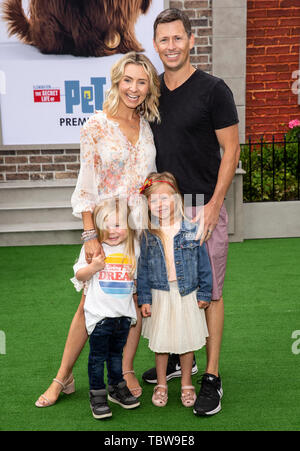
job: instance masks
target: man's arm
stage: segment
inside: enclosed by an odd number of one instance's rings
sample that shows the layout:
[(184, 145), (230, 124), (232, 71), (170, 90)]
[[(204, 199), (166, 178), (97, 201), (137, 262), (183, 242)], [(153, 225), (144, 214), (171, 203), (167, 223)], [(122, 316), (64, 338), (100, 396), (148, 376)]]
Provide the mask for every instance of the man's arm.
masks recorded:
[(224, 201), (224, 199), (234, 177), (239, 160), (240, 152), (238, 127), (237, 124), (232, 126), (221, 129), (215, 131), (220, 145), (224, 152), (219, 169), (217, 182), (213, 196), (204, 208), (204, 226), (200, 245), (210, 237), (212, 232), (218, 223), (220, 210)]
[(219, 169), (218, 178), (214, 193), (211, 199), (211, 202), (219, 204), (221, 209), (223, 201), (234, 177), (236, 169), (238, 165), (240, 154), (239, 136), (238, 129), (238, 124), (222, 129), (216, 131), (217, 138), (220, 145), (224, 152)]

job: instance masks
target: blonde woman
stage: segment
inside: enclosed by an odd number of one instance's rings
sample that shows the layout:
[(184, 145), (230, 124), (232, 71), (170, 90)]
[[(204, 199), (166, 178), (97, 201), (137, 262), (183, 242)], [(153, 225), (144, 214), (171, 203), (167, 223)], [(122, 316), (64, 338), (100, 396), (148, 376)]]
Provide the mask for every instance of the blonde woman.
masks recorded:
[[(106, 96), (102, 111), (98, 111), (87, 121), (82, 130), (80, 138), (81, 150), (81, 165), (76, 187), (71, 200), (74, 215), (82, 218), (84, 231), (82, 235), (84, 242), (86, 261), (91, 263), (93, 256), (104, 253), (97, 238), (93, 216), (93, 210), (103, 199), (114, 196), (134, 197), (148, 173), (156, 170), (155, 163), (156, 152), (149, 122), (160, 121), (158, 109), (159, 95), (159, 79), (155, 68), (147, 57), (131, 51), (114, 64), (111, 71), (111, 87)], [(73, 367), (88, 338), (85, 326), (83, 306), (86, 298), (83, 294), (80, 304), (71, 324), (60, 367), (56, 377), (48, 389), (36, 402), (36, 407), (47, 407), (55, 404), (61, 392), (68, 393), (74, 391)], [(123, 364), (123, 373), (128, 385), (134, 396), (141, 396), (141, 388), (132, 368), (141, 330), (141, 319), (139, 311), (136, 306), (138, 319), (135, 327), (131, 328), (124, 351)]]

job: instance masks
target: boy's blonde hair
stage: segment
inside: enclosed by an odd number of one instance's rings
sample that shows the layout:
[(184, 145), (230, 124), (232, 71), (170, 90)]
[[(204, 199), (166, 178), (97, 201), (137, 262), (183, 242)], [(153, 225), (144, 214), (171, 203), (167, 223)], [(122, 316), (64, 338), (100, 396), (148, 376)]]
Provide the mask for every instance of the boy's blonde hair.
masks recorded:
[(111, 86), (106, 95), (102, 108), (112, 116), (115, 116), (117, 112), (119, 103), (119, 83), (124, 73), (126, 64), (133, 64), (142, 66), (149, 78), (149, 92), (143, 103), (137, 107), (137, 112), (149, 122), (153, 122), (156, 120), (160, 123), (160, 116), (158, 108), (160, 92), (160, 83), (158, 74), (154, 66), (146, 56), (140, 53), (130, 52), (125, 55), (112, 66), (111, 73)]
[(128, 256), (131, 266), (131, 270), (129, 274), (130, 278), (133, 278), (137, 266), (135, 254), (135, 248), (134, 244), (135, 236), (135, 232), (130, 228), (128, 219), (130, 214), (130, 209), (126, 199), (114, 198), (110, 198), (105, 200), (100, 204), (95, 207), (93, 214), (93, 219), (100, 243), (104, 242), (108, 235), (106, 220), (113, 215), (120, 228), (127, 229), (127, 236), (125, 245), (124, 256)]

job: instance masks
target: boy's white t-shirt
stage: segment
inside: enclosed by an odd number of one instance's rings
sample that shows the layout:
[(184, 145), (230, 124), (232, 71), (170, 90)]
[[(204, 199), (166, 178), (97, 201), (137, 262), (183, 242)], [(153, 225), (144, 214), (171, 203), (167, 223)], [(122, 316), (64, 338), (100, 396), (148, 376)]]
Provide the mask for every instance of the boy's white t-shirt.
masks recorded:
[[(101, 243), (105, 254), (105, 267), (102, 271), (98, 271), (89, 281), (82, 283), (76, 279), (76, 272), (80, 269), (87, 266), (85, 255), (84, 246), (82, 247), (79, 258), (73, 268), (75, 277), (71, 280), (78, 291), (84, 287), (86, 296), (84, 307), (86, 327), (89, 336), (92, 333), (97, 323), (106, 317), (119, 317), (124, 316), (132, 318), (132, 324), (135, 324), (137, 319), (135, 307), (133, 299), (134, 285), (134, 280), (129, 277), (131, 266), (128, 257), (124, 254), (125, 244), (121, 244), (117, 246), (110, 246), (105, 243)], [(139, 251), (138, 243), (135, 243), (136, 262), (138, 261)], [(136, 280), (136, 273), (134, 277)]]

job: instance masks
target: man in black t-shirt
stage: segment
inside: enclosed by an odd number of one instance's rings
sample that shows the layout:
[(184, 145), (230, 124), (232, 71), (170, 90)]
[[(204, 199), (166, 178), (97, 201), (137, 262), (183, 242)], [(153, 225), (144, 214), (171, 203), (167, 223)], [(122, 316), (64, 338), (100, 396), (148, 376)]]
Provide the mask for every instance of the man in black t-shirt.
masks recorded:
[[(202, 385), (194, 406), (194, 414), (199, 415), (213, 415), (221, 410), (221, 398), (223, 393), (218, 364), (221, 345), (224, 319), (224, 308), (222, 291), (225, 273), (228, 243), (227, 224), (227, 214), (223, 204), (225, 196), (234, 176), (239, 158), (238, 117), (231, 90), (222, 80), (193, 67), (190, 62), (190, 51), (194, 45), (194, 40), (189, 19), (183, 12), (177, 9), (168, 9), (159, 14), (154, 24), (154, 46), (159, 55), (165, 70), (161, 77), (161, 91), (160, 104), (161, 124), (155, 123), (152, 126), (157, 153), (157, 172), (169, 171), (176, 177), (182, 194), (189, 195), (192, 216), (199, 221), (196, 208), (204, 199), (204, 223), (200, 243), (206, 242), (213, 272), (213, 288), (212, 301), (206, 311), (206, 316), (209, 333), (207, 344), (207, 362), (206, 371), (202, 378)], [(177, 355), (169, 357), (166, 380), (181, 376), (180, 364)], [(143, 373), (143, 379), (156, 384), (157, 378), (155, 368)], [(221, 160), (220, 154), (220, 146), (224, 152)]]

